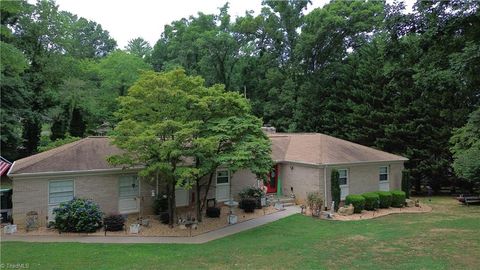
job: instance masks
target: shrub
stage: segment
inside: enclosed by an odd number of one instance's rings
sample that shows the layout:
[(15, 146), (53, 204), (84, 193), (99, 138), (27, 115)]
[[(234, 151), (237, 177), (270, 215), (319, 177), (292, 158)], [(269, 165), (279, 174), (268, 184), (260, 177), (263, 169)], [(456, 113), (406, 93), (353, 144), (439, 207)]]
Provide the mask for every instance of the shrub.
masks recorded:
[(239, 194), (239, 195), (241, 199), (250, 198), (257, 198), (259, 199), (265, 195), (262, 189), (257, 187), (245, 187)]
[(169, 213), (167, 212), (163, 212), (159, 214), (159, 219), (162, 224), (169, 224)]
[(388, 208), (391, 206), (392, 202), (392, 193), (387, 191), (377, 191), (379, 192), (375, 192), (379, 195), (379, 207), (382, 208)]
[(307, 204), (310, 209), (312, 213), (312, 216), (316, 214), (319, 214), (320, 209), (321, 210), (323, 202), (323, 199), (319, 192), (311, 192), (307, 194)]
[(155, 199), (153, 207), (154, 207), (154, 211), (156, 215), (160, 215), (162, 213), (167, 211), (168, 207), (168, 200), (166, 195), (161, 195), (156, 199)]
[(365, 198), (365, 210), (374, 210), (378, 208), (379, 206), (379, 196), (378, 194), (373, 192), (368, 192), (370, 193), (365, 193), (361, 195)]
[(125, 219), (122, 215), (117, 214), (113, 214), (104, 218), (104, 226), (106, 231), (119, 231), (123, 230), (124, 227)]
[(352, 204), (354, 207), (354, 213), (361, 213), (365, 206), (365, 199), (364, 197), (360, 195), (356, 195), (352, 194), (353, 195), (348, 195), (346, 196), (345, 205), (347, 205)]
[(250, 213), (254, 212), (254, 211), (256, 207), (257, 200), (253, 198), (244, 198), (246, 199), (242, 199), (240, 203), (241, 203), (242, 208), (246, 213)]
[(403, 191), (392, 191), (392, 207), (404, 207), (406, 198), (406, 193)]
[(332, 201), (336, 202), (335, 203), (334, 207), (336, 212), (338, 210), (341, 198), (341, 191), (339, 183), (339, 174), (338, 170), (334, 169), (333, 169), (331, 173), (331, 187)]
[(94, 232), (102, 226), (102, 218), (103, 214), (97, 204), (90, 200), (75, 198), (67, 202), (61, 203), (59, 207), (54, 209), (53, 212), (55, 216), (55, 227), (62, 232)]
[(214, 207), (209, 207), (206, 209), (206, 213), (207, 217), (212, 218), (216, 218), (220, 217), (220, 208)]

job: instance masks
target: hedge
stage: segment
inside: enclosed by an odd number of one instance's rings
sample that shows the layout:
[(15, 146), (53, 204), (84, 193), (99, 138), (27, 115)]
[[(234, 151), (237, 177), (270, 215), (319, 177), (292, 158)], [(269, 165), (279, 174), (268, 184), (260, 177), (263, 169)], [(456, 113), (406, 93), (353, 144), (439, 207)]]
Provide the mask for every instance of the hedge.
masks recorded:
[(357, 195), (351, 194), (353, 195), (347, 195), (345, 201), (345, 205), (347, 205), (352, 204), (354, 207), (354, 213), (361, 213), (365, 206), (365, 198), (361, 195)]
[(392, 202), (392, 193), (387, 191), (377, 191), (379, 192), (375, 192), (379, 195), (379, 207), (382, 208), (388, 208), (391, 206)]
[(392, 191), (392, 207), (404, 207), (406, 198), (406, 193), (403, 191)]
[(374, 210), (378, 208), (379, 208), (379, 195), (376, 193), (372, 192), (368, 192), (361, 195), (365, 198), (365, 210)]

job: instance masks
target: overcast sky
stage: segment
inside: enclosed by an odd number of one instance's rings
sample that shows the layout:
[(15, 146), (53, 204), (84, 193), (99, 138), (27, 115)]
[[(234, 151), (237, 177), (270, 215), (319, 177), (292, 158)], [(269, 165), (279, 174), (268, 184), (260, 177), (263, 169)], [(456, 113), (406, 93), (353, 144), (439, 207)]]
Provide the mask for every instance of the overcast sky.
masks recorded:
[[(169, 24), (173, 21), (202, 12), (208, 14), (218, 14), (218, 8), (225, 4), (228, 0), (171, 0), (167, 1), (143, 0), (132, 0), (128, 1), (118, 0), (56, 0), (57, 5), (59, 5), (60, 10), (65, 10), (77, 15), (101, 24), (103, 29), (109, 31), (111, 36), (117, 41), (119, 48), (124, 48), (128, 41), (137, 37), (141, 37), (146, 40), (153, 46), (160, 36), (163, 31), (164, 25)], [(233, 18), (244, 15), (246, 10), (253, 10), (257, 15), (261, 9), (261, 0), (230, 0), (230, 9), (229, 13)], [(317, 7), (320, 7), (329, 2), (329, 0), (312, 0), (307, 12)], [(37, 0), (29, 0), (30, 3), (35, 3)], [(415, 0), (407, 0), (407, 2), (411, 2)]]

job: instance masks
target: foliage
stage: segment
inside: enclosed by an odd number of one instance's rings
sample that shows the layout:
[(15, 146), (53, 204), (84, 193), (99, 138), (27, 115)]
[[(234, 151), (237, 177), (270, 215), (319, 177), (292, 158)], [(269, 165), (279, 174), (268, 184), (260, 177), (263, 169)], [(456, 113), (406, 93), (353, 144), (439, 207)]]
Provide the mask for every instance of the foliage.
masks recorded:
[(206, 216), (210, 218), (216, 218), (220, 217), (221, 209), (217, 207), (208, 207), (206, 210)]
[(161, 212), (159, 218), (161, 223), (164, 224), (169, 224), (170, 220), (170, 216), (169, 212)]
[(94, 202), (90, 200), (78, 198), (75, 198), (67, 202), (61, 203), (58, 208), (53, 209), (53, 213), (55, 216), (55, 227), (61, 232), (94, 232), (102, 226), (102, 220), (103, 214), (99, 206)]
[(239, 207), (241, 204), (241, 209), (243, 209), (245, 213), (253, 213), (256, 208), (257, 204), (257, 200), (253, 198), (244, 198), (240, 200)]
[(239, 196), (241, 199), (246, 198), (253, 198), (257, 199), (262, 197), (266, 195), (265, 194), (264, 191), (260, 188), (258, 187), (253, 186), (249, 187), (245, 187), (239, 194)]
[(104, 223), (104, 227), (106, 231), (119, 231), (123, 230), (125, 222), (125, 218), (121, 215), (117, 214), (111, 214), (104, 218), (103, 223)]
[(401, 183), (402, 191), (404, 191), (406, 195), (406, 198), (409, 198), (410, 196), (410, 175), (409, 171), (405, 170), (402, 171), (402, 176)]
[(365, 199), (362, 195), (358, 195), (352, 194), (351, 195), (347, 195), (345, 201), (345, 205), (350, 205), (351, 203), (354, 207), (354, 213), (361, 213), (363, 209), (364, 211), (365, 205)]
[[(260, 177), (266, 174), (271, 167), (270, 148), (269, 140), (261, 129), (261, 121), (250, 114), (250, 105), (239, 93), (225, 91), (221, 84), (205, 88), (203, 79), (199, 77), (187, 76), (182, 69), (161, 73), (147, 72), (130, 88), (127, 96), (119, 97), (120, 107), (117, 115), (121, 120), (112, 134), (113, 143), (126, 152), (122, 154), (110, 157), (109, 162), (130, 166), (141, 164), (147, 166), (139, 173), (143, 176), (151, 177), (159, 173), (162, 175), (161, 179), (166, 182), (171, 224), (173, 224), (173, 211), (175, 207), (174, 190), (177, 185), (187, 189), (195, 185), (200, 190), (200, 180), (207, 175), (212, 175), (221, 164), (232, 173), (240, 169), (247, 168)], [(197, 202), (197, 218), (201, 213), (198, 200)], [(186, 161), (190, 158), (194, 160), (185, 167)]]
[(331, 172), (331, 191), (332, 201), (335, 202), (334, 207), (335, 205), (335, 209), (333, 210), (337, 211), (338, 210), (341, 198), (341, 192), (339, 180), (339, 174), (338, 170), (334, 169)]
[(379, 207), (382, 208), (389, 208), (392, 204), (392, 193), (388, 191), (377, 191), (376, 193), (378, 194), (379, 198)]
[(472, 112), (466, 125), (454, 131), (454, 134), (450, 140), (452, 146), (450, 149), (453, 154), (454, 159), (453, 166), (456, 174), (463, 179), (470, 182), (480, 183), (480, 108)]
[(168, 198), (166, 194), (162, 194), (157, 198), (155, 199), (153, 208), (156, 215), (160, 215), (162, 213), (167, 211), (168, 209)]
[(379, 196), (377, 193), (373, 192), (368, 192), (370, 193), (364, 193), (360, 196), (363, 196), (365, 199), (365, 204), (364, 209), (367, 210), (374, 210), (378, 208), (379, 208), (380, 200)]
[(142, 38), (138, 37), (129, 41), (125, 49), (128, 53), (135, 55), (140, 58), (150, 58), (152, 52), (152, 48), (148, 42)]
[(40, 144), (38, 148), (38, 152), (42, 152), (50, 150), (66, 144), (68, 144), (77, 141), (81, 139), (80, 137), (75, 137), (68, 135), (66, 137), (62, 139), (58, 139), (54, 141), (48, 141), (46, 144), (42, 145), (42, 141)]
[(406, 194), (404, 191), (393, 191), (391, 192), (392, 196), (392, 202), (391, 206), (394, 207), (403, 207), (405, 206)]
[(309, 192), (307, 195), (307, 204), (312, 214), (312, 216), (314, 215), (318, 215), (320, 212), (322, 208), (323, 202), (323, 198), (320, 192)]

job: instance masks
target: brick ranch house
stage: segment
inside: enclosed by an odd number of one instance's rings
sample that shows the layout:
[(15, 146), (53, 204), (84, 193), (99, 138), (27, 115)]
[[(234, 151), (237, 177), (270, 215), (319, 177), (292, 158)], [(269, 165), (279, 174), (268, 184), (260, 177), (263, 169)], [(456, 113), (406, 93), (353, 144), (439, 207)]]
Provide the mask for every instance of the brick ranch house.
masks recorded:
[[(108, 156), (120, 153), (120, 149), (112, 145), (107, 137), (89, 137), (50, 150), (15, 161), (8, 174), (13, 183), (13, 219), (21, 228), (25, 223), (26, 212), (36, 211), (40, 218), (41, 225), (46, 225), (47, 221), (52, 219), (52, 210), (61, 203), (76, 197), (92, 199), (99, 204), (105, 213), (139, 213), (145, 215), (152, 214), (153, 210), (152, 205), (155, 194), (161, 193), (162, 187), (157, 186), (155, 182), (136, 176), (140, 168), (126, 169), (110, 165), (106, 160)], [(291, 195), (292, 192), (300, 202), (305, 200), (308, 192), (317, 191), (323, 195), (328, 206), (331, 202), (330, 185), (331, 170), (335, 168), (340, 172), (341, 192), (342, 199), (349, 194), (356, 194), (370, 191), (400, 189), (401, 183), (401, 174), (406, 158), (322, 134), (316, 133), (268, 133), (272, 143), (272, 158), (275, 163), (266, 186), (269, 193)], [(243, 188), (261, 184), (249, 170), (242, 170), (232, 174), (227, 170), (218, 168), (208, 197), (221, 202), (229, 200), (231, 194), (234, 199)], [(194, 205), (194, 191), (178, 188), (176, 192), (177, 206), (181, 207)]]

